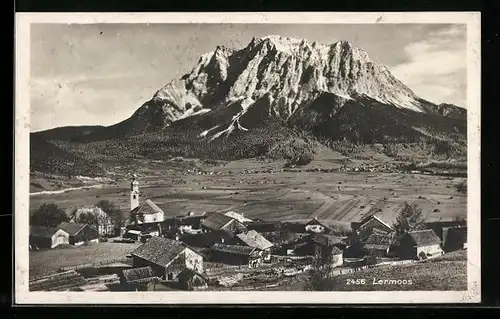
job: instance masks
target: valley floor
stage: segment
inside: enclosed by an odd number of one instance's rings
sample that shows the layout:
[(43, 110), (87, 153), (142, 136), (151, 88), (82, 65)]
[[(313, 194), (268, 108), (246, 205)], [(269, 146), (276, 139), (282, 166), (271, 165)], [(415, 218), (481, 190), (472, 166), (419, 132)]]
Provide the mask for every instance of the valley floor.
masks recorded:
[[(164, 210), (166, 217), (186, 214), (190, 211), (197, 213), (205, 211), (234, 210), (250, 218), (256, 218), (276, 220), (288, 220), (307, 219), (313, 216), (322, 219), (336, 220), (340, 223), (349, 223), (369, 213), (380, 211), (384, 220), (391, 222), (404, 202), (417, 203), (427, 216), (428, 221), (449, 220), (457, 216), (466, 216), (466, 195), (457, 193), (455, 186), (467, 179), (463, 177), (453, 177), (417, 174), (370, 172), (293, 172), (281, 171), (279, 164), (253, 161), (229, 162), (225, 165), (200, 168), (188, 166), (180, 170), (161, 163), (147, 163), (131, 168), (138, 173), (140, 182), (141, 201), (150, 198)], [(42, 203), (53, 202), (65, 209), (73, 206), (92, 205), (102, 199), (106, 199), (116, 203), (127, 213), (129, 205), (129, 179), (117, 177), (113, 182), (94, 181), (103, 186), (95, 188), (86, 187), (82, 189), (53, 194), (30, 195), (30, 211), (36, 210)]]

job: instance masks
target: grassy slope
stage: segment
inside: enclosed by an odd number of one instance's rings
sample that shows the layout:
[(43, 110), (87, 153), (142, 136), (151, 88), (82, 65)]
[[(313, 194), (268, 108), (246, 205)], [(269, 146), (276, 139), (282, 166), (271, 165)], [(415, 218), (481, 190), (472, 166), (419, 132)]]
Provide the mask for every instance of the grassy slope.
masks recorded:
[[(213, 132), (227, 128), (233, 116), (243, 109), (237, 102), (202, 115), (191, 117), (175, 122), (164, 130), (158, 122), (162, 118), (154, 114), (133, 117), (112, 127), (84, 128), (79, 132), (77, 128), (64, 128), (32, 134), (31, 167), (35, 170), (53, 173), (96, 175), (102, 174), (105, 162), (120, 164), (133, 158), (166, 159), (169, 155), (196, 158), (234, 160), (261, 156), (274, 149), (286, 158), (295, 158), (288, 152), (310, 153), (316, 142), (304, 140), (303, 134), (297, 134), (297, 129), (322, 140), (323, 144), (345, 155), (353, 156), (372, 147), (373, 143), (384, 143), (383, 147), (376, 151), (395, 158), (411, 158), (422, 156), (447, 158), (463, 155), (466, 149), (465, 141), (466, 121), (430, 114), (423, 114), (402, 110), (370, 100), (350, 101), (344, 106), (340, 106), (335, 96), (324, 94), (290, 118), (287, 123), (271, 115), (269, 101), (263, 98), (255, 103), (239, 120), (242, 127), (251, 128), (247, 131), (235, 130), (228, 136), (224, 135), (212, 141), (198, 136), (201, 132), (219, 125)], [(305, 143), (292, 143), (301, 146), (297, 148), (289, 143), (290, 138), (302, 139)], [(57, 142), (49, 143), (47, 139), (56, 139), (58, 132), (63, 135)], [(75, 134), (73, 140), (66, 135)]]
[(131, 253), (134, 249), (138, 247), (138, 244), (114, 243), (98, 243), (88, 246), (72, 247), (57, 249), (38, 251), (30, 251), (29, 256), (29, 277), (31, 278), (39, 276), (52, 274), (58, 272), (61, 267), (70, 267), (85, 264), (90, 264), (125, 259), (127, 254)]
[[(382, 266), (347, 275), (342, 275), (334, 278), (332, 282), (334, 291), (377, 291), (422, 290), (467, 290), (467, 255), (465, 250), (453, 252), (429, 261), (405, 266)], [(412, 280), (413, 285), (372, 285), (374, 278), (377, 280), (381, 279), (394, 280)], [(366, 279), (366, 285), (347, 285), (348, 279)]]

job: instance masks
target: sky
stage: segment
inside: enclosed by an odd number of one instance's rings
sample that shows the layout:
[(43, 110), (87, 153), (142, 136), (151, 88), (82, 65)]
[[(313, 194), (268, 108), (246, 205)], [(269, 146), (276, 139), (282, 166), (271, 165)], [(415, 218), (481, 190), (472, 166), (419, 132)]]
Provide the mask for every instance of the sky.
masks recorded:
[(214, 50), (217, 45), (243, 49), (255, 36), (280, 35), (330, 44), (340, 40), (346, 40), (366, 51), (373, 61), (386, 65), (395, 76), (421, 97), (436, 103), (452, 103), (466, 108), (466, 26), (445, 24), (360, 24), (356, 25), (338, 24), (319, 25), (237, 24), (31, 24), (30, 130), (37, 131), (63, 126), (84, 125), (111, 125), (130, 117), (136, 109), (153, 96), (155, 92), (173, 79), (179, 78), (193, 68), (201, 55)]

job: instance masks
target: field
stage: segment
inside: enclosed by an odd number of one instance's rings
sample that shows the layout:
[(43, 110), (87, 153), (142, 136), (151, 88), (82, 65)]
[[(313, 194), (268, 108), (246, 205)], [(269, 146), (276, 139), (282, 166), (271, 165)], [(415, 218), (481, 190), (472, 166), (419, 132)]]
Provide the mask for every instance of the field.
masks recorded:
[[(129, 179), (124, 175), (128, 172), (136, 172), (139, 176), (141, 201), (149, 197), (164, 210), (166, 216), (186, 214), (190, 211), (197, 213), (205, 211), (234, 210), (250, 218), (273, 220), (307, 219), (315, 216), (319, 218), (347, 222), (361, 219), (364, 215), (378, 212), (381, 218), (390, 223), (394, 220), (404, 202), (417, 202), (428, 217), (428, 221), (449, 220), (456, 216), (466, 216), (466, 195), (457, 193), (454, 186), (467, 178), (414, 174), (367, 172), (294, 172), (280, 171), (284, 163), (255, 160), (234, 161), (208, 165), (199, 160), (185, 160), (178, 162), (167, 161), (141, 162), (132, 167), (124, 167), (114, 168), (115, 179), (113, 183), (105, 183), (99, 188), (80, 189), (58, 194), (30, 195), (30, 210), (33, 211), (43, 203), (53, 202), (65, 209), (72, 206), (91, 205), (102, 199), (107, 199), (116, 203), (127, 213), (129, 205)], [(341, 165), (338, 158), (309, 163), (308, 168), (337, 167)], [(208, 173), (200, 174), (200, 169)]]
[(52, 274), (58, 272), (61, 267), (70, 267), (87, 264), (114, 262), (124, 258), (136, 248), (139, 244), (113, 243), (98, 243), (88, 246), (72, 247), (40, 251), (29, 251), (29, 278)]

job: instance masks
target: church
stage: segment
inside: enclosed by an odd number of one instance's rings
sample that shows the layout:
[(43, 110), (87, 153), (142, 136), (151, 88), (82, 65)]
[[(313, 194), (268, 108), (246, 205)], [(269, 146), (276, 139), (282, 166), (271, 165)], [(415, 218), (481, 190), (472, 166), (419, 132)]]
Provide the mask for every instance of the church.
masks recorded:
[(140, 198), (139, 183), (135, 174), (134, 175), (131, 183), (130, 200), (130, 216), (135, 220), (131, 220), (132, 223), (140, 224), (145, 223), (156, 223), (164, 221), (164, 214), (163, 210), (154, 203), (151, 199), (146, 199), (141, 205)]

